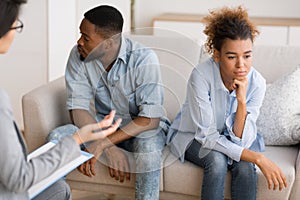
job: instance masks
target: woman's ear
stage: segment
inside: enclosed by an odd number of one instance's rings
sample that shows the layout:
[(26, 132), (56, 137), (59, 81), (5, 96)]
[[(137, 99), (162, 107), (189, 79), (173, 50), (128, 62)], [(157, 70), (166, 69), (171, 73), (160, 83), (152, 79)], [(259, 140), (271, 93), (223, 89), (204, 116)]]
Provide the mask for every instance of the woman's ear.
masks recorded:
[(220, 60), (220, 51), (218, 51), (218, 50), (214, 48), (213, 52), (213, 56), (212, 56), (214, 60), (214, 61), (218, 63)]

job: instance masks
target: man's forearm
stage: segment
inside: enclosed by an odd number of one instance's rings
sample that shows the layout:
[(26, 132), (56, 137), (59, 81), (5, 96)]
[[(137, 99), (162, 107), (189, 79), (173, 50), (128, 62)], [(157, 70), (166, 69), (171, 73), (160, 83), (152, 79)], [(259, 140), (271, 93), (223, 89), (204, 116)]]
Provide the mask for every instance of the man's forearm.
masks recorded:
[[(129, 123), (123, 127), (119, 129), (114, 133), (107, 138), (100, 141), (94, 141), (100, 145), (101, 145), (102, 149), (104, 149), (113, 145), (121, 142), (136, 136), (139, 134), (148, 130), (152, 130), (158, 128), (160, 120), (159, 118), (155, 118), (137, 117)], [(96, 121), (92, 115), (87, 111), (85, 110), (76, 109), (71, 111), (70, 112), (70, 116), (72, 121), (76, 126), (80, 128), (84, 126), (85, 125), (95, 123)]]
[(114, 134), (110, 135), (107, 139), (101, 141), (101, 145), (103, 149), (104, 149), (111, 146), (115, 144), (117, 144), (133, 137), (135, 137), (139, 134), (146, 131), (151, 130), (158, 128), (160, 120), (159, 118), (150, 118), (142, 117), (138, 117), (132, 121), (125, 126), (117, 130)]
[(76, 126), (80, 128), (84, 126), (89, 124), (96, 123), (96, 121), (92, 115), (86, 110), (79, 109), (75, 109), (70, 111), (70, 116), (72, 123), (76, 125)]

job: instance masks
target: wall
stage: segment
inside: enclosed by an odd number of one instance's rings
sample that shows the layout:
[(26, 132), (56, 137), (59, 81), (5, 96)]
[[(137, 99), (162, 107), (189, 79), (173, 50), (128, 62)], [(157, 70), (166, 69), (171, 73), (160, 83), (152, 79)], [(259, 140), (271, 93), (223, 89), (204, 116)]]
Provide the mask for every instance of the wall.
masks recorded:
[(47, 46), (48, 42), (47, 37), (47, 2), (39, 0), (30, 0), (27, 4), (23, 6), (22, 12), (19, 17), (24, 23), (23, 33), (16, 33), (15, 41), (13, 43), (7, 54), (0, 54), (0, 87), (6, 90), (11, 99), (11, 101), (17, 123), (22, 127), (21, 97), (25, 93), (38, 86), (47, 82)]
[(52, 66), (48, 68), (48, 81), (51, 81), (60, 77), (64, 74), (66, 65), (70, 50), (76, 42), (77, 37), (76, 32), (78, 32), (76, 20), (76, 1), (72, 0), (48, 0), (48, 17), (47, 15), (48, 23), (48, 66)]
[(148, 27), (152, 25), (152, 19), (156, 16), (166, 12), (184, 13), (203, 14), (207, 14), (208, 10), (211, 9), (221, 7), (225, 5), (229, 6), (244, 5), (248, 10), (250, 16), (271, 17), (296, 17), (300, 18), (300, 0), (280, 0), (276, 1), (272, 0), (208, 0), (144, 0), (135, 0), (135, 23), (138, 28), (144, 27)]

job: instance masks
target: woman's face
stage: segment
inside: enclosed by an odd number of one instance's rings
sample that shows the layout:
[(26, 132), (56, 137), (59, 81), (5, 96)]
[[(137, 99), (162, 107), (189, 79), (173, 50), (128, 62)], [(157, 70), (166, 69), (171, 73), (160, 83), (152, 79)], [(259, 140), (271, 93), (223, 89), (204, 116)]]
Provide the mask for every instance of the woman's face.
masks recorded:
[(230, 82), (235, 79), (241, 79), (245, 77), (249, 72), (252, 65), (252, 52), (253, 44), (251, 40), (252, 39), (240, 40), (241, 39), (236, 40), (226, 39), (223, 44), (220, 51), (215, 50), (214, 54), (214, 58), (216, 62), (219, 62), (221, 75), (223, 82), (226, 83)]
[[(16, 31), (15, 29), (12, 29), (8, 31), (4, 36), (0, 38), (0, 54), (3, 54), (7, 52), (9, 48), (10, 47), (15, 35)], [(17, 25), (17, 21), (15, 21), (12, 25), (12, 27), (15, 27)]]

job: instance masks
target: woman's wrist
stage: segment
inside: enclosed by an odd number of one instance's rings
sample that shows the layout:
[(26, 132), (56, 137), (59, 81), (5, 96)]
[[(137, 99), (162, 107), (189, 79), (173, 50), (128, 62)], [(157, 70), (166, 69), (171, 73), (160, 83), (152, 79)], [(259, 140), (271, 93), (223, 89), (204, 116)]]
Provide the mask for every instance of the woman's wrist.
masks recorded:
[(83, 142), (79, 135), (77, 131), (75, 134), (74, 132), (73, 138), (79, 145), (83, 143), (84, 143), (84, 140)]

